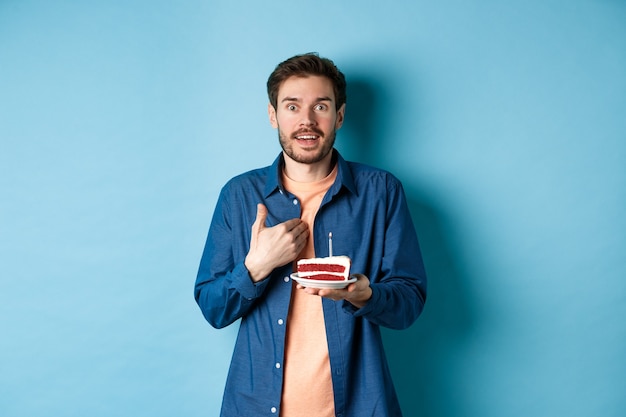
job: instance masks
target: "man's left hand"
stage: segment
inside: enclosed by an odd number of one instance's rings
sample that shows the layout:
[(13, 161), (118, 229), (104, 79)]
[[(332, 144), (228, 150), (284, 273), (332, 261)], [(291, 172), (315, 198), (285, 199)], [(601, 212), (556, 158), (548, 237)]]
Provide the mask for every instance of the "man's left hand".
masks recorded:
[(336, 301), (345, 300), (349, 302), (357, 308), (361, 308), (365, 306), (367, 302), (372, 296), (372, 292), (369, 279), (364, 274), (352, 274), (351, 276), (356, 277), (357, 281), (348, 285), (345, 289), (322, 289), (307, 287), (298, 284), (297, 288), (304, 291), (306, 294), (316, 295)]

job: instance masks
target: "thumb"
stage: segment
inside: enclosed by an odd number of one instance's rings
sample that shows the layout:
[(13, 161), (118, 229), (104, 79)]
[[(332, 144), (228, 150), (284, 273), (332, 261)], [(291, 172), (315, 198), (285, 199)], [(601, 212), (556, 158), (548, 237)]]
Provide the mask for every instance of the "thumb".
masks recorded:
[(265, 223), (267, 218), (268, 212), (267, 207), (262, 204), (257, 204), (257, 213), (255, 221), (253, 227), (255, 227), (259, 230), (264, 229), (265, 227)]

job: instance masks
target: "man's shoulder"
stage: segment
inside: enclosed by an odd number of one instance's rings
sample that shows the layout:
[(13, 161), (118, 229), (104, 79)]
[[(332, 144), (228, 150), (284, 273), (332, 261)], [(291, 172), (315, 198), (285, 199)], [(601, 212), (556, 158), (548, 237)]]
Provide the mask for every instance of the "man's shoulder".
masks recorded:
[(269, 167), (263, 167), (250, 170), (237, 175), (229, 179), (222, 187), (220, 193), (220, 198), (222, 202), (233, 201), (243, 204), (250, 201), (259, 202), (265, 194), (270, 170)]
[(401, 184), (398, 178), (388, 170), (363, 163), (350, 161), (345, 161), (357, 186), (365, 182), (378, 181), (390, 184)]
[(232, 177), (226, 184), (224, 188), (241, 187), (248, 187), (252, 186), (257, 187), (266, 185), (268, 181), (272, 182), (276, 182), (277, 168), (280, 163), (280, 154), (271, 165), (255, 168)]
[(228, 180), (224, 186), (224, 188), (228, 188), (255, 185), (262, 185), (266, 183), (268, 175), (269, 175), (271, 166), (266, 166), (261, 168), (255, 168), (237, 175)]
[(266, 179), (270, 171), (271, 166), (264, 166), (266, 167), (257, 168), (241, 173), (231, 178), (226, 184), (239, 184), (257, 181), (262, 181)]

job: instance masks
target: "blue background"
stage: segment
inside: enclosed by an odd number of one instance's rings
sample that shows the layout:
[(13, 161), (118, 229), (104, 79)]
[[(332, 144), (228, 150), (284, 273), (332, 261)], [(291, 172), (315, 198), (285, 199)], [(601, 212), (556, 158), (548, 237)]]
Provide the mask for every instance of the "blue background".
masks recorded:
[(347, 119), (336, 144), (344, 156), (389, 169), (404, 182), (430, 277), (427, 309), (411, 329), (383, 333), (405, 415), (434, 417), (623, 416), (626, 410), (623, 385), (626, 363), (626, 2), (617, 0), (443, 1), (142, 1), (64, 1), (0, 0), (0, 414), (4, 416), (217, 416), (237, 326), (217, 331), (205, 323), (191, 296), (196, 270), (219, 189), (232, 175), (270, 163), (280, 150), (266, 116), (265, 80), (278, 62), (296, 53), (316, 51), (335, 60), (349, 80)]

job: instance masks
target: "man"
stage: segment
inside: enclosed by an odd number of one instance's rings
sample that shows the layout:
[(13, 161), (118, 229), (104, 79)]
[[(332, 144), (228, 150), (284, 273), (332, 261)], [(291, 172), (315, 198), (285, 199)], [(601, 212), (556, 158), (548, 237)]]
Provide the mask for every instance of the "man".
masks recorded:
[[(267, 82), (269, 100), (268, 111), (270, 123), (277, 129), (282, 152), (271, 166), (245, 173), (230, 180), (221, 191), (213, 217), (195, 285), (195, 298), (207, 321), (218, 329), (241, 319), (222, 404), (222, 416), (261, 416), (266, 415), (327, 417), (401, 416), (400, 410), (383, 349), (379, 326), (400, 329), (410, 326), (423, 310), (426, 294), (426, 278), (416, 235), (400, 182), (388, 172), (344, 160), (334, 148), (335, 137), (344, 120), (346, 96), (346, 79), (332, 62), (315, 54), (306, 54), (290, 58), (277, 66)], [(315, 289), (298, 286), (289, 278), (297, 259), (328, 256), (328, 233), (333, 233), (333, 255), (348, 255), (352, 262), (351, 270), (358, 279), (344, 289)]]

